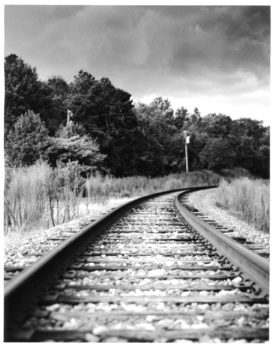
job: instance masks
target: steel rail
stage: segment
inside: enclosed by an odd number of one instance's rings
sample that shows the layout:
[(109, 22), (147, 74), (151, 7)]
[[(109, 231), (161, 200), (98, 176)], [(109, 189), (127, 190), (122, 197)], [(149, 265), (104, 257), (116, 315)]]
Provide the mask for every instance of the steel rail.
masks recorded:
[(25, 314), (35, 303), (41, 295), (46, 293), (48, 288), (47, 284), (58, 276), (68, 265), (72, 261), (73, 257), (77, 250), (80, 250), (93, 241), (98, 234), (100, 234), (134, 207), (150, 199), (163, 195), (181, 191), (189, 191), (216, 187), (214, 186), (203, 186), (199, 187), (191, 187), (159, 192), (138, 198), (123, 205), (114, 210), (110, 213), (85, 228), (66, 240), (50, 252), (41, 258), (32, 265), (28, 267), (6, 284), (4, 290), (4, 341), (9, 341), (10, 330), (14, 324), (19, 323), (23, 318)]
[(178, 195), (175, 200), (175, 205), (177, 210), (182, 217), (204, 237), (219, 251), (234, 264), (239, 267), (241, 271), (249, 277), (253, 281), (259, 284), (265, 294), (269, 294), (269, 264), (267, 260), (254, 253), (232, 239), (217, 229), (201, 219), (185, 208), (180, 201), (180, 199), (187, 191)]

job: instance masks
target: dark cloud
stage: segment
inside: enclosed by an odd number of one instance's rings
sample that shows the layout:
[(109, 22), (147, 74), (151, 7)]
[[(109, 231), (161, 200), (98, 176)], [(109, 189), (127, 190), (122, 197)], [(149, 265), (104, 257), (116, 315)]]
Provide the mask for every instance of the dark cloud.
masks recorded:
[(201, 21), (201, 27), (205, 30), (214, 31), (218, 31), (229, 39), (233, 40), (245, 38), (260, 40), (265, 40), (270, 35), (270, 8), (267, 6), (220, 6), (216, 7), (205, 7), (202, 12)]
[(14, 52), (21, 56), (29, 63), (36, 66), (43, 79), (53, 74), (61, 74), (70, 82), (79, 69), (86, 69), (98, 78), (106, 75), (116, 84), (132, 93), (133, 97), (137, 99), (154, 94), (168, 95), (177, 98), (203, 93), (212, 96), (218, 93), (225, 96), (255, 92), (259, 89), (267, 89), (269, 85), (270, 55), (270, 8), (266, 6), (5, 6), (5, 54)]

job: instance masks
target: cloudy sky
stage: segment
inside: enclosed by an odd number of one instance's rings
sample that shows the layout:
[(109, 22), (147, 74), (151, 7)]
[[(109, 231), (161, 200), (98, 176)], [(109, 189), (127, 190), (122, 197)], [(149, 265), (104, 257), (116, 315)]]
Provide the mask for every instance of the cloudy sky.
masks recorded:
[(54, 75), (62, 75), (69, 83), (81, 68), (89, 72), (99, 79), (104, 76), (110, 78), (114, 85), (131, 93), (134, 101), (150, 102), (155, 96), (169, 97), (174, 108), (185, 106), (190, 112), (197, 106), (202, 114), (213, 113), (225, 113), (233, 118), (246, 117), (264, 120), (265, 124), (270, 124), (270, 80), (270, 16), (269, 7), (231, 6), (86, 6), (16, 6), (6, 5), (5, 10), (5, 55), (15, 53), (36, 68), (40, 78), (45, 80)]

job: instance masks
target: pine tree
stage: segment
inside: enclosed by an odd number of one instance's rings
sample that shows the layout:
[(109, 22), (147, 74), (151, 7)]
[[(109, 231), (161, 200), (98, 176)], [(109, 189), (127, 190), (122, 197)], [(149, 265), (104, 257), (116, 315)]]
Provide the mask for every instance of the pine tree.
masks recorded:
[(46, 127), (44, 122), (40, 119), (39, 115), (34, 113), (33, 111), (29, 111), (20, 116), (9, 133), (7, 137), (7, 141), (5, 147), (5, 153), (7, 160), (10, 165), (17, 166), (28, 166), (34, 164), (39, 158), (43, 157), (44, 152), (48, 145), (49, 138), (48, 137), (48, 131)]
[(29, 110), (33, 110), (37, 114), (39, 107), (39, 97), (41, 85), (38, 79), (36, 69), (27, 64), (15, 54), (11, 54), (5, 58), (5, 137), (7, 135), (19, 116), (25, 113)]

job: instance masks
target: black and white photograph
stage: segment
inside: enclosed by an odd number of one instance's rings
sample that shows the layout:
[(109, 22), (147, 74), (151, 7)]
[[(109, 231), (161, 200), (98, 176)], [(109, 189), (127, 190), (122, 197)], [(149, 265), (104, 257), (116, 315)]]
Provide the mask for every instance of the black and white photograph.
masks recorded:
[(272, 328), (270, 324), (270, 251), (270, 131), (272, 122), (271, 75), (271, 1), (245, 2), (178, 1), (88, 2), (6, 1), (2, 4), (3, 59), (1, 84), (3, 89), (2, 160), (3, 178), (2, 184), (3, 300), (3, 343), (46, 343), (124, 343), (167, 346), (178, 343), (188, 346), (217, 343), (238, 346), (249, 344), (268, 347), (272, 345)]

